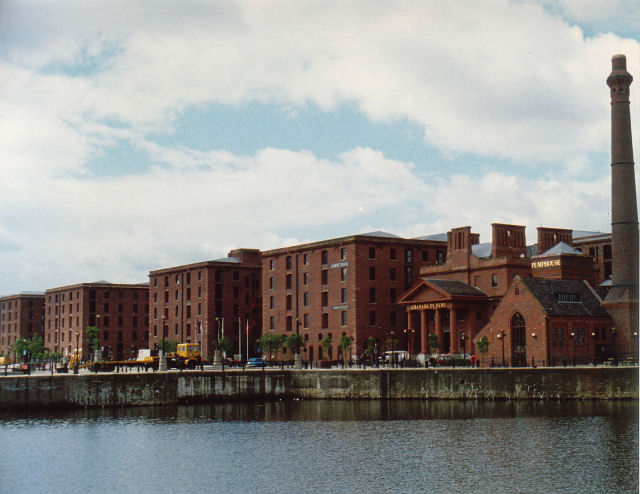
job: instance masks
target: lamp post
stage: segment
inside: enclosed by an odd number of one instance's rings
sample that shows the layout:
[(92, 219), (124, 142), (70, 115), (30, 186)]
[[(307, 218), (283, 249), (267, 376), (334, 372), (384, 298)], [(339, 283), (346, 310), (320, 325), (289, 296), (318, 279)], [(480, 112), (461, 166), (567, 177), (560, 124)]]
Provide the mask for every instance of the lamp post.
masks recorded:
[(216, 330), (217, 338), (214, 350), (214, 357), (213, 366), (217, 369), (222, 367), (222, 361), (220, 349), (219, 347), (221, 338), (220, 333), (220, 329), (221, 323), (220, 318), (216, 317), (215, 319), (216, 323)]
[(617, 365), (616, 344), (616, 334), (617, 332), (615, 327), (612, 327), (611, 330), (613, 346), (613, 353), (614, 365), (618, 366)]
[(466, 364), (466, 335), (465, 331), (463, 331), (460, 333), (460, 337), (463, 351), (463, 360)]
[(98, 362), (96, 361), (102, 360), (102, 355), (100, 355), (100, 343), (99, 345), (100, 337), (99, 323), (101, 316), (101, 314), (96, 314), (96, 327), (98, 331), (97, 330), (96, 342), (96, 346), (94, 350), (94, 361)]
[(592, 336), (593, 346), (593, 366), (595, 367), (597, 364), (597, 345), (596, 341), (597, 333), (594, 331), (592, 331), (591, 336)]
[(167, 364), (165, 352), (165, 336), (166, 316), (163, 315), (161, 319), (162, 319), (162, 336), (161, 341), (162, 343), (160, 351), (158, 371), (167, 371)]
[(79, 361), (80, 357), (79, 342), (79, 338), (80, 332), (76, 330), (75, 334), (76, 338), (76, 356), (74, 370), (74, 374), (78, 374), (79, 372)]
[(300, 331), (299, 333), (300, 325), (301, 323), (299, 318), (296, 318), (296, 353), (294, 359), (294, 366), (297, 370), (302, 368), (302, 362), (300, 352)]
[(501, 340), (502, 346), (502, 366), (504, 367), (506, 366), (505, 362), (504, 343), (505, 334), (506, 334), (504, 330), (500, 330), (497, 335), (497, 338)]
[(570, 332), (570, 336), (573, 342), (573, 365), (575, 368), (575, 360), (576, 346), (576, 342), (575, 338), (576, 336), (575, 331)]

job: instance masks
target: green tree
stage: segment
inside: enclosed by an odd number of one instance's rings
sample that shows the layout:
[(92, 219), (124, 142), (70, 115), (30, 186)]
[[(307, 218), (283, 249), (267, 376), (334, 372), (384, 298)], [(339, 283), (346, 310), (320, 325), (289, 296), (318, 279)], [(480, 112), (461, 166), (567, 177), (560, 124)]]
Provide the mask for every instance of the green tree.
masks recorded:
[(331, 353), (332, 345), (332, 339), (331, 335), (327, 335), (321, 342), (321, 345), (323, 349), (323, 351), (325, 355), (325, 360), (330, 360), (332, 357)]
[(27, 350), (32, 358), (30, 359), (41, 360), (43, 357), (45, 352), (44, 341), (41, 335), (36, 334), (28, 341)]
[(277, 356), (277, 352), (285, 341), (286, 337), (281, 334), (269, 333), (265, 334), (258, 339), (258, 345), (262, 352), (262, 355), (268, 355), (270, 360), (271, 360), (275, 351)]
[(285, 345), (288, 347), (292, 354), (293, 354), (295, 349), (297, 349), (299, 345), (302, 346), (303, 344), (302, 337), (298, 334), (290, 334), (292, 335), (287, 335), (285, 341)]
[(87, 333), (87, 338), (89, 346), (93, 354), (99, 349), (99, 329), (95, 326), (88, 326), (86, 331)]
[(432, 349), (439, 349), (440, 347), (439, 339), (437, 334), (435, 333), (430, 333), (428, 338), (429, 342), (429, 347)]
[[(353, 338), (348, 335), (342, 335), (340, 340), (339, 347), (341, 350), (343, 358), (343, 362), (350, 362), (350, 354), (351, 346), (353, 342)], [(347, 350), (349, 350), (349, 355), (347, 355)]]
[[(166, 339), (164, 340), (160, 340), (159, 347), (159, 349), (163, 350), (163, 353), (170, 353), (175, 352), (177, 348), (178, 342), (173, 340)], [(163, 341), (164, 343), (164, 349), (163, 346)]]
[(476, 347), (479, 353), (484, 353), (488, 352), (489, 346), (489, 342), (487, 337), (483, 335), (483, 337), (479, 339), (476, 343)]
[(368, 357), (372, 357), (374, 355), (376, 346), (377, 346), (377, 342), (375, 338), (370, 336), (366, 339), (365, 344), (364, 352)]
[(233, 346), (229, 339), (225, 337), (223, 337), (218, 340), (214, 342), (214, 350), (218, 350), (225, 355), (228, 353), (230, 354), (233, 348)]
[(21, 358), (26, 359), (26, 354), (29, 350), (29, 340), (23, 338), (19, 338), (14, 341), (11, 347), (11, 351), (15, 353), (17, 359)]

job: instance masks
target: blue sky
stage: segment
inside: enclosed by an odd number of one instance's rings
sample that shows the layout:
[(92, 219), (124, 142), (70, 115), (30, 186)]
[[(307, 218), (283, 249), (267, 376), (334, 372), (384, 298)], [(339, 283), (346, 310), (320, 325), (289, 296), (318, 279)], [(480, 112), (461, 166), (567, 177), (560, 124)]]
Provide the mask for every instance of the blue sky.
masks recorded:
[[(612, 54), (626, 53), (629, 71), (640, 81), (640, 6), (628, 0), (484, 1), (287, 2), (283, 1), (157, 2), (3, 1), (0, 5), (0, 61), (4, 78), (0, 99), (1, 158), (4, 179), (0, 185), (0, 296), (87, 281), (143, 282), (151, 269), (223, 257), (234, 247), (272, 248), (378, 229), (412, 238), (470, 224), (488, 242), (492, 221), (527, 225), (528, 243), (535, 242), (536, 226), (609, 231), (609, 94), (605, 83)], [(635, 82), (631, 89), (633, 122), (638, 122)]]

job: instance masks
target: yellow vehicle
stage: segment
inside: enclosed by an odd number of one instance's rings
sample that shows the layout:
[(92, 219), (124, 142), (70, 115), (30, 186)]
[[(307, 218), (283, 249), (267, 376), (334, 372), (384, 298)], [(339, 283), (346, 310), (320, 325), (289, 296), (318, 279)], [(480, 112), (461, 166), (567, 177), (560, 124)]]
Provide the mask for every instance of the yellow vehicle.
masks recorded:
[(13, 362), (10, 356), (0, 356), (0, 366), (9, 365), (13, 363)]
[(82, 350), (80, 349), (76, 349), (71, 353), (68, 364), (68, 367), (73, 369), (76, 365), (80, 365), (80, 364), (82, 357)]
[(167, 366), (170, 368), (174, 368), (185, 369), (183, 368), (193, 369), (201, 364), (201, 357), (200, 344), (194, 343), (183, 343), (177, 345), (176, 352), (167, 353)]

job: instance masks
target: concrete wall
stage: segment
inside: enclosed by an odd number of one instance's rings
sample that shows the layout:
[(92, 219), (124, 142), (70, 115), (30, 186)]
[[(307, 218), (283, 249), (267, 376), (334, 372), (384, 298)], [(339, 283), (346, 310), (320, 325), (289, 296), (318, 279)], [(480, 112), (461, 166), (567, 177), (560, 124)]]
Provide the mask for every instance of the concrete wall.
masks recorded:
[(33, 376), (10, 376), (0, 378), (0, 409), (31, 409), (103, 407), (116, 407), (239, 400), (308, 399), (497, 399), (523, 400), (530, 399), (638, 399), (638, 367), (633, 367), (606, 368), (485, 369), (317, 370), (217, 371), (202, 372), (192, 371), (159, 373)]

